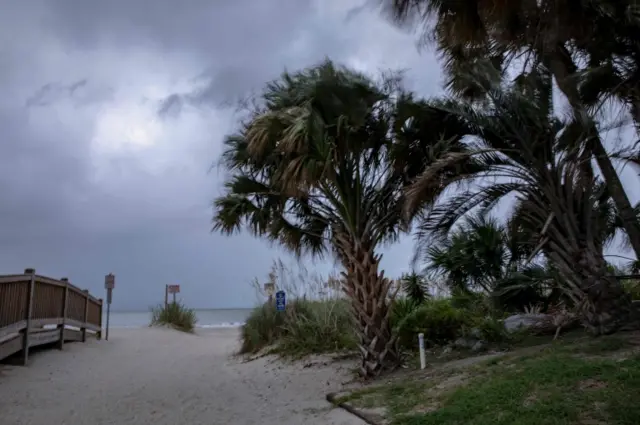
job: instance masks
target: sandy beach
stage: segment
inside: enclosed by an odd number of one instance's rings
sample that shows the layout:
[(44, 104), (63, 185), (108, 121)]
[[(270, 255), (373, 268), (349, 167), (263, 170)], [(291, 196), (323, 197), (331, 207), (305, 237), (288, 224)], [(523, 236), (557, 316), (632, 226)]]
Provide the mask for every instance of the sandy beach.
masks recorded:
[(237, 347), (238, 329), (200, 330), (196, 336), (166, 329), (112, 329), (109, 340), (66, 344), (63, 352), (53, 349), (33, 354), (29, 367), (9, 366), (0, 369), (0, 423), (10, 425), (104, 425), (108, 424), (199, 425), (225, 424), (300, 425), (360, 425), (364, 423), (340, 409), (333, 409), (324, 399), (326, 393), (340, 389), (343, 382), (350, 380), (349, 364), (314, 365), (306, 368), (304, 363), (283, 364), (271, 358), (263, 358), (246, 363), (230, 356)]

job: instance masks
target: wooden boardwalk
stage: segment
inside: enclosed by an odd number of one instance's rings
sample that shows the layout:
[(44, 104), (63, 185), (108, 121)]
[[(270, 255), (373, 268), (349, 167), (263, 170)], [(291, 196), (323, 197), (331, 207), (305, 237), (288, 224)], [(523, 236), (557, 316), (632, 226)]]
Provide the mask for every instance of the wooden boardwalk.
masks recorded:
[(54, 344), (61, 350), (66, 341), (85, 341), (88, 335), (100, 339), (102, 323), (102, 300), (91, 296), (87, 290), (83, 290), (73, 285), (65, 277), (59, 280), (37, 275), (34, 269), (26, 269), (24, 274), (14, 275), (0, 275), (0, 361), (19, 352), (22, 365), (28, 365), (29, 349), (33, 347), (48, 344)]

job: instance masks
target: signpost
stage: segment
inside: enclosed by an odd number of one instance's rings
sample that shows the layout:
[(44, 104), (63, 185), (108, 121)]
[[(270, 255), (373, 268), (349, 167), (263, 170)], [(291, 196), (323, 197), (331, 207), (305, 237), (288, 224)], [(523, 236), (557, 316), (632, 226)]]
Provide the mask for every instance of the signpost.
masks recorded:
[(275, 287), (274, 283), (265, 283), (264, 286), (264, 290), (268, 297), (268, 303), (271, 304), (273, 297), (273, 295), (275, 291)]
[(278, 290), (275, 295), (276, 297), (276, 310), (279, 311), (284, 311), (286, 306), (286, 295), (284, 291), (282, 290)]
[(426, 365), (426, 357), (425, 348), (424, 335), (423, 333), (419, 333), (418, 335), (419, 339), (419, 345), (420, 361), (421, 369), (425, 369)]
[(106, 298), (107, 304), (106, 327), (106, 331), (105, 340), (109, 340), (109, 329), (110, 311), (110, 307), (112, 300), (112, 291), (115, 286), (115, 276), (111, 273), (105, 276), (105, 280)]
[(165, 309), (168, 305), (168, 294), (173, 294), (173, 303), (176, 303), (176, 294), (181, 292), (180, 291), (180, 285), (166, 285), (165, 288)]

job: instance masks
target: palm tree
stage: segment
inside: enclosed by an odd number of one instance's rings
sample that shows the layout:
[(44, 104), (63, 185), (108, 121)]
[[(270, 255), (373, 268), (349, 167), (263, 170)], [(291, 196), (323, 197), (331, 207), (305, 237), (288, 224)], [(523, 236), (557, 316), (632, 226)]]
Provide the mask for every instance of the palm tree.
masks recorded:
[[(469, 97), (484, 97), (482, 83), (464, 77), (480, 63), (488, 61), (504, 73), (518, 59), (523, 65), (522, 74), (538, 70), (550, 73), (591, 136), (581, 139), (595, 158), (617, 208), (637, 258), (640, 259), (640, 223), (634, 215), (632, 206), (592, 120), (585, 120), (587, 107), (599, 103), (603, 98), (616, 97), (629, 107), (637, 122), (640, 122), (640, 91), (637, 86), (640, 79), (640, 47), (636, 39), (640, 24), (634, 2), (629, 1), (597, 0), (586, 2), (547, 0), (482, 1), (406, 0), (381, 0), (396, 21), (403, 23), (432, 23), (426, 38), (435, 41), (448, 77), (447, 87), (457, 94)], [(581, 79), (580, 62), (588, 63), (588, 78)]]
[(479, 292), (492, 297), (496, 307), (506, 311), (522, 311), (525, 306), (531, 305), (546, 304), (548, 296), (553, 292), (551, 275), (544, 263), (528, 260), (534, 248), (529, 239), (531, 234), (517, 216), (503, 225), (493, 218), (480, 214), (471, 214), (462, 218), (460, 225), (447, 234), (434, 234), (436, 242), (422, 251), (427, 271), (434, 276), (442, 276), (451, 293), (460, 294)]
[[(389, 322), (389, 291), (392, 283), (380, 268), (379, 246), (394, 241), (409, 224), (402, 214), (403, 192), (412, 165), (405, 155), (415, 149), (415, 140), (421, 140), (421, 147), (439, 143), (439, 135), (449, 123), (437, 120), (429, 126), (422, 121), (431, 112), (426, 104), (415, 101), (400, 89), (398, 78), (386, 76), (379, 83), (363, 75), (327, 62), (292, 74), (284, 73), (281, 78), (267, 85), (261, 96), (261, 105), (255, 108), (238, 133), (226, 139), (223, 163), (230, 173), (224, 194), (215, 201), (214, 229), (229, 234), (245, 226), (254, 234), (279, 243), (298, 255), (310, 254), (314, 256), (333, 255), (343, 267), (342, 288), (351, 300), (360, 339), (359, 343), (362, 359), (360, 371), (365, 376), (376, 375), (399, 358)], [(452, 140), (446, 144), (447, 149), (461, 150), (464, 146)], [(437, 188), (427, 196), (432, 198), (438, 195)]]
[(507, 236), (505, 230), (495, 219), (480, 215), (471, 215), (465, 217), (461, 224), (452, 232), (428, 246), (424, 251), (424, 258), (427, 265), (426, 271), (444, 276), (450, 291), (480, 291), (490, 294), (496, 282), (500, 280), (507, 273), (508, 265), (513, 262), (507, 244)]
[[(589, 136), (573, 130), (576, 121), (565, 122), (548, 114), (547, 110), (519, 87), (503, 87), (499, 85), (485, 85), (489, 102), (482, 108), (451, 100), (447, 108), (449, 112), (465, 119), (475, 140), (467, 154), (454, 155), (426, 167), (422, 176), (427, 180), (443, 166), (463, 162), (472, 157), (485, 164), (485, 171), (476, 175), (480, 179), (473, 188), (458, 194), (430, 208), (421, 226), (423, 231), (446, 231), (462, 217), (477, 207), (487, 212), (508, 195), (516, 195), (518, 202), (527, 205), (521, 212), (520, 221), (530, 229), (538, 229), (540, 240), (534, 252), (541, 248), (562, 277), (565, 291), (581, 309), (584, 324), (595, 334), (604, 334), (616, 331), (636, 318), (630, 300), (614, 277), (608, 272), (602, 251), (602, 223), (596, 207), (603, 194), (595, 192), (600, 186), (589, 170), (588, 159), (574, 149), (585, 144), (571, 139)], [(419, 177), (407, 191), (407, 208), (420, 208), (423, 183)]]
[(400, 281), (402, 288), (408, 299), (415, 304), (420, 304), (427, 300), (430, 296), (428, 289), (428, 285), (426, 277), (413, 271), (414, 272), (403, 274)]

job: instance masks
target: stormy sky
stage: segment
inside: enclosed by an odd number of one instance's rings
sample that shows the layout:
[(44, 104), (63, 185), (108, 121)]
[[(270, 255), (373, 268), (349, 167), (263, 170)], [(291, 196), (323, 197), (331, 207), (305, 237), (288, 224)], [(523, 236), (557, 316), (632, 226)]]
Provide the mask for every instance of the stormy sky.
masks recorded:
[[(286, 69), (293, 70), (319, 62), (326, 57), (363, 71), (397, 68), (407, 69), (407, 85), (425, 96), (440, 93), (440, 68), (431, 52), (416, 49), (416, 35), (391, 27), (374, 7), (363, 6), (366, 0), (186, 0), (120, 0), (98, 1), (64, 0), (0, 0), (0, 273), (9, 274), (34, 266), (38, 273), (54, 277), (68, 276), (73, 283), (101, 295), (105, 273), (116, 273), (114, 309), (141, 309), (161, 300), (165, 283), (181, 283), (183, 300), (195, 307), (236, 307), (253, 305), (256, 299), (249, 283), (256, 276), (264, 280), (273, 259), (287, 254), (245, 233), (232, 238), (210, 233), (211, 201), (220, 191), (223, 173), (210, 169), (220, 153), (223, 136), (233, 130), (237, 119), (234, 103)], [(384, 267), (392, 277), (410, 269), (413, 243), (409, 238), (385, 251)], [(330, 264), (316, 264), (309, 266), (328, 271)]]

